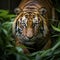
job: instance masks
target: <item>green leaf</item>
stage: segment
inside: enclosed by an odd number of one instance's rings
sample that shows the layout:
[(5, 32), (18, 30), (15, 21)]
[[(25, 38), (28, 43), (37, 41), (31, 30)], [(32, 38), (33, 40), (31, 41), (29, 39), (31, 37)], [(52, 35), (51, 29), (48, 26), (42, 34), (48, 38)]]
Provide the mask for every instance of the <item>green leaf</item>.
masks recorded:
[(23, 49), (21, 47), (17, 46), (16, 49), (18, 52), (23, 52)]
[(7, 45), (6, 46), (6, 47), (10, 47), (10, 48), (14, 46), (10, 44), (9, 44)]
[(8, 33), (11, 29), (12, 27), (12, 23), (14, 22), (6, 22), (2, 24), (2, 27), (8, 31)]
[(10, 19), (14, 18), (16, 16), (12, 14), (13, 15), (9, 14), (5, 16), (5, 18)]
[(24, 54), (17, 54), (16, 56), (16, 60), (31, 60)]
[(6, 22), (1, 25), (5, 26), (11, 26), (13, 22)]
[(8, 32), (3, 28), (2, 29), (3, 33), (7, 36), (8, 36)]
[(58, 28), (60, 29), (60, 21), (58, 24)]
[(40, 60), (41, 58), (39, 54), (37, 54), (35, 58), (35, 60)]
[(10, 12), (7, 10), (0, 10), (0, 18), (1, 16), (5, 16)]
[(30, 56), (34, 56), (38, 54), (42, 54), (45, 50), (43, 51), (38, 51), (31, 54)]
[(60, 28), (54, 27), (56, 26), (51, 25), (54, 30), (58, 32), (60, 32)]
[(10, 14), (8, 10), (0, 10), (0, 18), (1, 22), (3, 17), (3, 20), (7, 20), (8, 21), (13, 18), (15, 18), (16, 15), (12, 14)]
[(59, 40), (55, 46), (53, 46), (52, 50), (54, 51), (59, 45), (60, 47), (60, 42)]
[[(48, 56), (52, 54), (52, 50), (50, 49), (47, 50), (40, 55), (42, 57), (47, 56), (48, 54)], [(50, 53), (49, 54), (49, 52), (50, 52)]]
[(54, 54), (56, 54), (54, 55), (60, 54), (60, 50), (56, 49), (58, 50), (55, 50)]
[(60, 8), (58, 8), (60, 7), (56, 8), (56, 11), (60, 13)]

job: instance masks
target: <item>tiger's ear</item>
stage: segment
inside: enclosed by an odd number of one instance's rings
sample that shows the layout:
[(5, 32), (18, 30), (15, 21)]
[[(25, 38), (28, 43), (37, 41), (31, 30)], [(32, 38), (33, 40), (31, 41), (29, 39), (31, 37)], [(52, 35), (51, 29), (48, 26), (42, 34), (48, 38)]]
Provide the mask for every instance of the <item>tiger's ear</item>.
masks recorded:
[(17, 16), (21, 11), (21, 9), (19, 8), (15, 8), (14, 11)]
[(47, 9), (44, 7), (43, 7), (39, 9), (40, 14), (43, 16), (47, 13)]

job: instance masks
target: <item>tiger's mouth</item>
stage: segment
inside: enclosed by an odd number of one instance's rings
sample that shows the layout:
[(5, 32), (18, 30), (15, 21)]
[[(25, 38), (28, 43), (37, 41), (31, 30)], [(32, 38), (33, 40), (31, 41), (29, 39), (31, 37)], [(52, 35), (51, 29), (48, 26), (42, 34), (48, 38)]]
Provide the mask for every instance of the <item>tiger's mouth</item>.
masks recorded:
[(37, 40), (41, 39), (43, 37), (42, 33), (41, 33), (37, 35), (32, 37), (33, 38), (28, 38), (28, 37), (21, 34), (19, 34), (17, 35), (21, 43), (25, 44), (26, 45), (34, 45), (35, 44)]

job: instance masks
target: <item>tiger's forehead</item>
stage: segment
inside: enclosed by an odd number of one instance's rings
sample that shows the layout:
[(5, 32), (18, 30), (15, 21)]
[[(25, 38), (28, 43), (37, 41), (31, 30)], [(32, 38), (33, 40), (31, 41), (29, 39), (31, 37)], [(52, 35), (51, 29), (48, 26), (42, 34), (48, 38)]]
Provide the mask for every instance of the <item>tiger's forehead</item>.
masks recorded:
[(38, 15), (40, 13), (38, 12), (23, 12), (24, 15)]

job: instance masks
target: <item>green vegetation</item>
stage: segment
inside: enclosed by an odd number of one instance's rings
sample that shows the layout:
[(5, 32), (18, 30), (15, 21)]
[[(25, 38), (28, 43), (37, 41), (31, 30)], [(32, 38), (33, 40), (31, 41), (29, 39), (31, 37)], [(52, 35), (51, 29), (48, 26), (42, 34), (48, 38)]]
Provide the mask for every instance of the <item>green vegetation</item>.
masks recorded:
[[(59, 60), (60, 60), (60, 33), (59, 35), (60, 31), (60, 21), (57, 26), (55, 26), (51, 24), (51, 29), (55, 32), (52, 33), (51, 38), (54, 38), (55, 40), (52, 46), (53, 47), (47, 50), (38, 51), (27, 55), (23, 53), (23, 51), (21, 47), (16, 47), (15, 45), (15, 41), (13, 37), (12, 36), (12, 25), (15, 15), (9, 13), (9, 11), (5, 10), (0, 10), (0, 60), (12, 60), (10, 59), (15, 60), (49, 60), (47, 59), (52, 60), (56, 60), (54, 59)], [(60, 11), (60, 7), (57, 9), (56, 9), (59, 13)]]

